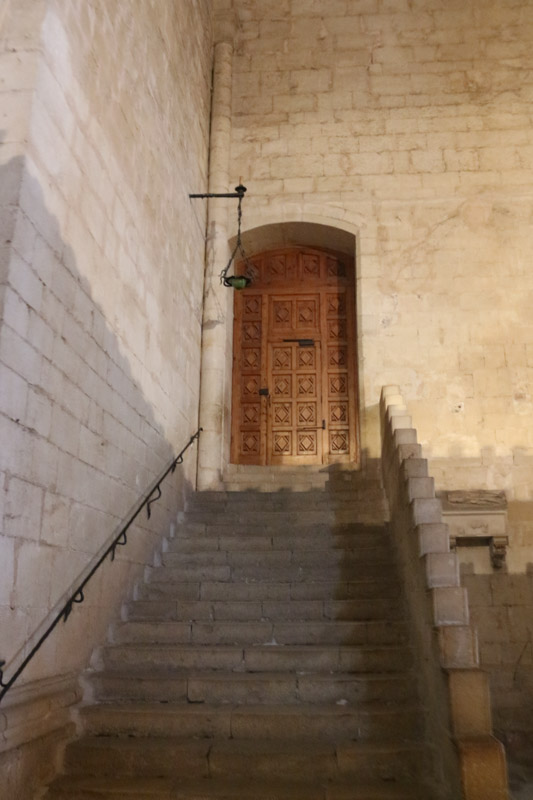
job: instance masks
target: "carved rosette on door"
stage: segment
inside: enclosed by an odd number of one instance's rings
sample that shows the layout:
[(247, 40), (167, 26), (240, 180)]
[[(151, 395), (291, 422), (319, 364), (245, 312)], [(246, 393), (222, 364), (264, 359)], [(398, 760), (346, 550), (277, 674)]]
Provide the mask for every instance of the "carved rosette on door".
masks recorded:
[(232, 462), (237, 463), (260, 464), (316, 464), (340, 461), (357, 461), (355, 315), (353, 266), (347, 257), (305, 248), (290, 248), (262, 254), (251, 259), (254, 281), (251, 288), (235, 296), (232, 444)]

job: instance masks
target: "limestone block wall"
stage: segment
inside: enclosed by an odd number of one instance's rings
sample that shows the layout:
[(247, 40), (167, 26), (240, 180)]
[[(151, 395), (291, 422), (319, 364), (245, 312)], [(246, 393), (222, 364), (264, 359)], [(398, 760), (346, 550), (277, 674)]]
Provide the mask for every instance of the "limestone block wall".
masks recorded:
[(379, 452), (377, 402), (381, 384), (400, 383), (414, 415), (439, 488), (506, 488), (510, 499), (532, 497), (533, 398), (531, 392), (533, 333), (530, 310), (533, 275), (531, 270), (533, 133), (529, 120), (532, 84), (533, 5), (527, 0), (286, 0), (216, 0), (225, 36), (232, 25), (235, 51), (233, 69), (232, 163), (248, 187), (245, 227), (296, 220), (329, 224), (356, 233), (362, 446), (370, 456)]
[(479, 638), (480, 665), (490, 676), (495, 728), (514, 762), (530, 765), (533, 749), (533, 725), (532, 716), (533, 694), (533, 577), (530, 572), (522, 574), (492, 573), (476, 574), (471, 570), (463, 570), (462, 583), (468, 590), (472, 622), (477, 626)]
[[(0, 659), (7, 659), (6, 677), (23, 644), (137, 499), (197, 427), (205, 223), (205, 203), (192, 204), (187, 194), (206, 190), (212, 45), (211, 6), (208, 0), (126, 3), (109, 3), (104, 0), (1, 0), (0, 11), (0, 417)], [(195, 481), (195, 449), (165, 488), (149, 522), (144, 520), (130, 533), (129, 543), (86, 593), (86, 601), (56, 633), (21, 681), (29, 688), (16, 696), (17, 704), (39, 695), (35, 680), (51, 698), (64, 690), (61, 701), (33, 705), (34, 735), (59, 726), (51, 711), (73, 701), (69, 678), (85, 664), (95, 643), (101, 641), (127, 587), (152, 555), (183, 497)], [(20, 724), (33, 718), (19, 708), (1, 715), (2, 749), (21, 743)], [(17, 781), (23, 770), (19, 763), (1, 761), (6, 796), (25, 797)]]

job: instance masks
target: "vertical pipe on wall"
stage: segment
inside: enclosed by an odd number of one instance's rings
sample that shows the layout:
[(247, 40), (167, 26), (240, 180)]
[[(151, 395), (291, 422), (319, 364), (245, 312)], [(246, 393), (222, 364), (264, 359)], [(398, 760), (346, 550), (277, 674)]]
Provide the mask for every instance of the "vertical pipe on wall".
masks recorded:
[[(200, 425), (203, 430), (199, 445), (198, 464), (198, 490), (220, 488), (223, 466), (229, 454), (228, 428), (231, 369), (231, 349), (228, 345), (228, 332), (231, 328), (231, 320), (233, 293), (221, 284), (219, 276), (229, 257), (227, 221), (229, 212), (238, 211), (231, 206), (232, 200), (211, 198), (208, 202), (207, 217), (207, 238), (202, 331), (202, 353), (200, 393)], [(231, 136), (232, 58), (233, 46), (225, 41), (215, 45), (214, 56), (209, 181), (209, 193), (223, 193), (231, 191), (229, 171)]]

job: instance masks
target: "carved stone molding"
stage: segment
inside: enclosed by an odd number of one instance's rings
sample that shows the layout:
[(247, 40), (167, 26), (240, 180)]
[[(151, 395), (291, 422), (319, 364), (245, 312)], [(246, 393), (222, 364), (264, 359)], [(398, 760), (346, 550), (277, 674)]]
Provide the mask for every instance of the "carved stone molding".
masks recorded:
[(494, 569), (500, 569), (505, 566), (507, 547), (509, 543), (507, 532), (507, 501), (504, 491), (480, 490), (456, 491), (439, 492), (438, 496), (441, 501), (443, 521), (448, 524), (450, 533), (450, 548), (480, 546), (485, 545), (489, 547), (491, 562)]

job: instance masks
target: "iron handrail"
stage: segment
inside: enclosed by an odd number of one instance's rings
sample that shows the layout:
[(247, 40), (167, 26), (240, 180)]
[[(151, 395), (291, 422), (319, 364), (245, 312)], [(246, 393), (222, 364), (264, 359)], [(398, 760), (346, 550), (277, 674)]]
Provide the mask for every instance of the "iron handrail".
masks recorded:
[(148, 520), (151, 516), (151, 506), (162, 497), (161, 484), (169, 473), (174, 473), (177, 466), (183, 463), (183, 456), (187, 449), (199, 438), (203, 428), (199, 428), (180, 452), (172, 461), (158, 479), (154, 482), (136, 505), (117, 535), (96, 560), (86, 576), (70, 594), (67, 600), (26, 657), (8, 681), (4, 682), (4, 672), (5, 660), (0, 660), (0, 702), (8, 692), (61, 620), (65, 623), (72, 612), (74, 604), (81, 604), (84, 600), (84, 589), (88, 583), (108, 556), (111, 555), (111, 561), (114, 561), (117, 547), (127, 545), (127, 532), (144, 507), (146, 507)]

